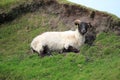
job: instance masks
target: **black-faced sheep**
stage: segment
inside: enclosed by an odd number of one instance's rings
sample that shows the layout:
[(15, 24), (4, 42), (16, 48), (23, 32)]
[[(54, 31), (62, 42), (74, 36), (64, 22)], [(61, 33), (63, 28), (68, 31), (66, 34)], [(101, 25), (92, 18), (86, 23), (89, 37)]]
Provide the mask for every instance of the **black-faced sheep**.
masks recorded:
[(56, 51), (61, 53), (64, 52), (79, 52), (80, 48), (80, 46), (82, 46), (84, 44), (85, 40), (85, 33), (86, 33), (89, 26), (89, 24), (85, 22), (81, 22), (80, 20), (75, 20), (74, 24), (78, 26), (78, 28), (74, 31), (70, 31), (72, 30), (61, 32), (46, 32), (42, 34), (37, 36), (38, 37), (35, 37), (31, 43), (31, 47), (33, 51), (38, 53), (38, 55), (43, 56), (47, 54), (50, 54), (51, 51)]

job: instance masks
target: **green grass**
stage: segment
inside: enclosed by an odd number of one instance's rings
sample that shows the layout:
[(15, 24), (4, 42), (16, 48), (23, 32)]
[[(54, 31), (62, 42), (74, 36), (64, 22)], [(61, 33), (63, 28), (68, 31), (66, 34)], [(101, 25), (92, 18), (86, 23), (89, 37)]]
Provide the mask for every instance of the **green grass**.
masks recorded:
[[(34, 0), (0, 0), (0, 9), (4, 8), (3, 9), (9, 9), (11, 7), (15, 6), (15, 5), (18, 5), (22, 3), (25, 3), (25, 2), (30, 2)], [(68, 2), (67, 0), (57, 0), (58, 2), (60, 2), (60, 3), (70, 3), (70, 2)], [(72, 4), (72, 3), (71, 3)]]
[(48, 31), (62, 31), (67, 30), (67, 29), (58, 16), (51, 14), (46, 14), (44, 10), (39, 10), (39, 11), (32, 13), (28, 13), (19, 17), (15, 20), (12, 22), (0, 25), (0, 80), (120, 80), (120, 36), (117, 36), (113, 33), (107, 32), (109, 33), (102, 33), (98, 34), (93, 46), (83, 45), (79, 54), (72, 53), (62, 54), (54, 53), (54, 55), (52, 56), (47, 56), (43, 58), (41, 58), (36, 54), (32, 54), (30, 50), (30, 44), (33, 38), (43, 32)]
[(0, 0), (0, 13), (8, 12), (13, 8), (20, 5), (20, 4), (29, 3), (33, 0)]
[(75, 4), (66, 0), (55, 0), (58, 1), (60, 3), (64, 3), (71, 4)]
[(3, 6), (7, 6), (15, 3), (20, 0), (0, 0), (0, 6), (2, 7)]

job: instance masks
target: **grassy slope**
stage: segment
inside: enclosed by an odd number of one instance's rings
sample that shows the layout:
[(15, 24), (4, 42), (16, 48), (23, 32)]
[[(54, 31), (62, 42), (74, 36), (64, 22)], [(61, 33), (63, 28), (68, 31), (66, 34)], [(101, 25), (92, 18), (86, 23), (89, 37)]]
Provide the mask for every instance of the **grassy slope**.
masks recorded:
[[(96, 40), (95, 42), (95, 46), (91, 46), (85, 45), (81, 48), (81, 52), (80, 54), (68, 53), (67, 55), (54, 53), (54, 56), (49, 57), (47, 56), (43, 58), (39, 58), (36, 54), (31, 54), (29, 47), (29, 45), (32, 39), (37, 35), (41, 33), (46, 31), (59, 30), (66, 30), (65, 25), (60, 22), (62, 21), (58, 20), (58, 16), (56, 16), (52, 14), (45, 14), (44, 11), (39, 11), (34, 13), (29, 13), (13, 21), (13, 22), (1, 25), (0, 32), (0, 79), (3, 80), (49, 80), (99, 80), (120, 80), (120, 37), (115, 35), (111, 33), (102, 33), (98, 35)], [(58, 24), (56, 25), (52, 25), (53, 22)], [(54, 26), (56, 28), (51, 28), (50, 26)]]
[(14, 5), (19, 4), (24, 2), (28, 2), (29, 1), (29, 2), (33, 0), (1, 0), (0, 1), (0, 8), (9, 8), (13, 6)]
[(0, 7), (6, 7), (16, 3), (17, 2), (21, 0), (0, 0)]
[(27, 3), (31, 3), (32, 0), (0, 0), (0, 14), (4, 12), (6, 12), (6, 13), (10, 11), (12, 8), (17, 6), (21, 4), (23, 4), (27, 2)]

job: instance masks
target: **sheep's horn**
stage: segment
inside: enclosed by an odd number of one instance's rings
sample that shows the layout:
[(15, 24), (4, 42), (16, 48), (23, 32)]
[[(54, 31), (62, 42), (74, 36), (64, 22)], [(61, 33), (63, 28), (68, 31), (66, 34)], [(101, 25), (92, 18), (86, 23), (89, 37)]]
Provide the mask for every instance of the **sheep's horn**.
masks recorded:
[(77, 18), (74, 22), (75, 26), (76, 25), (80, 24), (81, 21), (78, 19)]

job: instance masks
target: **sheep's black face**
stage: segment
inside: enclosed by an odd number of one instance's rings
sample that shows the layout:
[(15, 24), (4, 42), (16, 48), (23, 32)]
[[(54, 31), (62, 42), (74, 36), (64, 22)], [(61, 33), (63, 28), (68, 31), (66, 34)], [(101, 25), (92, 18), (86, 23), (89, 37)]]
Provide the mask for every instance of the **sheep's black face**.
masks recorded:
[(87, 32), (89, 26), (88, 23), (82, 22), (79, 24), (78, 23), (78, 28), (79, 32), (83, 35)]

